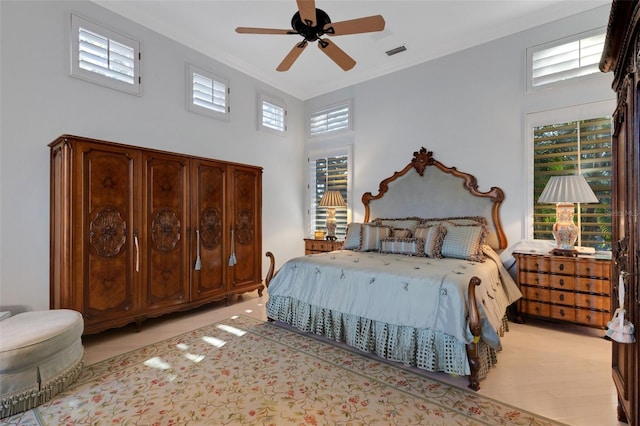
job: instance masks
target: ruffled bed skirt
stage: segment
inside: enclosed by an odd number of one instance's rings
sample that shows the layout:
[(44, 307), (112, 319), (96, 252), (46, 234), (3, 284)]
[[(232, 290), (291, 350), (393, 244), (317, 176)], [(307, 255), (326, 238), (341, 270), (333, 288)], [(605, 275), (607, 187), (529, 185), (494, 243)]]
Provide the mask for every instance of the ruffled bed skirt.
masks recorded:
[[(440, 371), (456, 375), (466, 376), (471, 374), (465, 344), (446, 334), (433, 330), (394, 325), (310, 305), (288, 297), (270, 295), (266, 308), (268, 318), (289, 324), (302, 331), (318, 334), (332, 340), (345, 343), (362, 351), (372, 353), (389, 360), (403, 363), (404, 365), (418, 368), (433, 372)], [(480, 368), (478, 379), (483, 379), (491, 368), (497, 363), (497, 350), (481, 341), (479, 342)]]

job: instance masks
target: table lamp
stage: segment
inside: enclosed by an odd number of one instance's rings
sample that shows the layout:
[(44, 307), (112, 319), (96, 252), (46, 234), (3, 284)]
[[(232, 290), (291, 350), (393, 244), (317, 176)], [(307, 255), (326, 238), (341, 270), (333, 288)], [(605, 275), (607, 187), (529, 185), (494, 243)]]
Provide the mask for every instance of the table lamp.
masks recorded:
[(553, 235), (556, 241), (557, 247), (552, 253), (556, 255), (575, 256), (578, 252), (574, 249), (574, 245), (579, 234), (579, 230), (573, 221), (574, 211), (574, 203), (597, 203), (599, 202), (583, 175), (569, 175), (567, 176), (554, 176), (550, 178), (539, 198), (537, 203), (556, 203), (556, 222), (553, 226)]
[(346, 203), (340, 192), (335, 190), (325, 191), (318, 206), (327, 208), (326, 229), (327, 227), (327, 240), (336, 240), (335, 232), (336, 228), (335, 208), (340, 207), (346, 207)]

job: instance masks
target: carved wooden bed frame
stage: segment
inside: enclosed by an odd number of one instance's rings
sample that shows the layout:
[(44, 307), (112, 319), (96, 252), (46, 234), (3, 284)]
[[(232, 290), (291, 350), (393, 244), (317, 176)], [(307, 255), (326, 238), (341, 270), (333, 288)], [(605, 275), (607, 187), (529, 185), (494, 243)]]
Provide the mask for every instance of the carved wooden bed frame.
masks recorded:
[[(470, 174), (458, 171), (455, 167), (448, 167), (433, 158), (432, 152), (423, 147), (418, 151), (413, 153), (413, 158), (407, 166), (380, 182), (378, 192), (375, 196), (370, 192), (363, 193), (362, 199), (365, 209), (365, 222), (378, 218), (393, 218), (414, 217), (433, 218), (481, 216), (486, 218), (489, 230), (487, 244), (498, 252), (507, 247), (507, 239), (500, 220), (500, 208), (504, 198), (504, 193), (499, 187), (493, 187), (487, 192), (479, 191), (476, 177)], [(479, 346), (482, 326), (476, 299), (475, 287), (480, 284), (480, 278), (472, 277), (468, 286), (468, 300), (469, 326), (474, 338), (472, 343), (465, 345), (471, 373), (469, 377), (469, 389), (479, 390), (480, 353)], [(275, 274), (275, 258), (270, 251), (265, 254), (271, 261), (265, 280), (266, 287)]]

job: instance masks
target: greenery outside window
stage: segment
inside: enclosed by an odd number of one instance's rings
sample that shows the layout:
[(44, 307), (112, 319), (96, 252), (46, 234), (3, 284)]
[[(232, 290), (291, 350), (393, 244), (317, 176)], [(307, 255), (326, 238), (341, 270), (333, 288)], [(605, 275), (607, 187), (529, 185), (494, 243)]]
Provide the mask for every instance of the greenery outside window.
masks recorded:
[(533, 128), (533, 239), (553, 240), (552, 227), (555, 222), (555, 206), (536, 203), (550, 176), (582, 174), (585, 178), (599, 200), (599, 204), (577, 204), (574, 218), (580, 230), (579, 245), (586, 247), (592, 247), (598, 250), (611, 250), (612, 186), (612, 165), (611, 116), (605, 116), (596, 118), (539, 125)]

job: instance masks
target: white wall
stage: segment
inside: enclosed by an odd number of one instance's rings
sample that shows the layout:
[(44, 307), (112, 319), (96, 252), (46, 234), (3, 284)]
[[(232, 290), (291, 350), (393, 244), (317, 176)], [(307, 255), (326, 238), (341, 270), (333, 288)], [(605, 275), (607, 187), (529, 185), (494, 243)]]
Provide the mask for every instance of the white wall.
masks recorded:
[[(358, 200), (363, 192), (377, 190), (379, 181), (404, 167), (421, 145), (432, 151), (439, 161), (476, 175), (482, 191), (498, 185), (507, 193), (501, 216), (511, 244), (524, 237), (526, 177), (525, 164), (525, 117), (527, 113), (613, 98), (610, 75), (571, 87), (525, 95), (525, 48), (594, 28), (607, 26), (609, 7), (603, 7), (310, 100), (304, 103), (278, 91), (87, 1), (56, 2), (1, 1), (0, 154), (0, 306), (17, 305), (26, 310), (49, 308), (49, 152), (46, 144), (65, 133), (264, 166), (263, 249), (275, 252), (279, 265), (287, 258), (303, 253), (302, 239), (305, 233), (303, 200), (304, 162), (285, 162), (279, 159), (304, 158), (304, 125), (308, 110), (352, 97), (354, 102), (354, 163), (353, 200)], [(72, 11), (140, 40), (143, 53), (142, 72), (144, 81), (143, 96), (139, 98), (69, 77), (69, 15)], [(185, 111), (185, 64), (187, 60), (231, 80), (231, 121), (221, 122)], [(256, 93), (264, 88), (287, 100), (289, 131), (284, 138), (256, 131)], [(357, 204), (353, 211), (353, 220), (362, 219), (363, 209)], [(307, 141), (307, 148), (319, 142)]]
[[(368, 191), (377, 192), (379, 182), (405, 166), (420, 147), (433, 151), (435, 158), (445, 164), (473, 174), (477, 177), (480, 191), (488, 191), (493, 186), (501, 187), (507, 194), (501, 212), (509, 243), (514, 244), (525, 237), (527, 174), (524, 155), (530, 144), (525, 139), (525, 117), (527, 113), (616, 98), (611, 86), (612, 76), (603, 74), (597, 78), (568, 87), (531, 94), (525, 94), (526, 48), (607, 25), (610, 7), (602, 7), (584, 13), (419, 65), (309, 100), (305, 104), (307, 111), (349, 98), (354, 99), (354, 160), (353, 187), (354, 199), (359, 200), (360, 194)], [(363, 220), (364, 210), (359, 203), (353, 207), (353, 220)], [(503, 255), (503, 262), (511, 257), (507, 250)], [(322, 142), (307, 141), (309, 147)]]
[[(47, 144), (64, 133), (255, 165), (263, 166), (263, 249), (274, 251), (278, 261), (303, 253), (303, 192), (299, 183), (303, 175), (303, 163), (289, 160), (303, 157), (303, 103), (262, 83), (87, 1), (1, 1), (0, 6), (1, 23), (0, 134), (0, 307), (14, 306), (14, 310), (49, 309), (49, 151)], [(70, 12), (75, 13), (140, 41), (142, 53), (143, 96), (139, 97), (112, 90), (69, 76)], [(188, 112), (185, 107), (185, 62), (189, 62), (229, 79), (231, 112), (229, 123)], [(286, 99), (289, 129), (285, 137), (257, 131), (257, 103), (260, 90)], [(263, 268), (266, 273), (267, 261), (264, 257)]]

